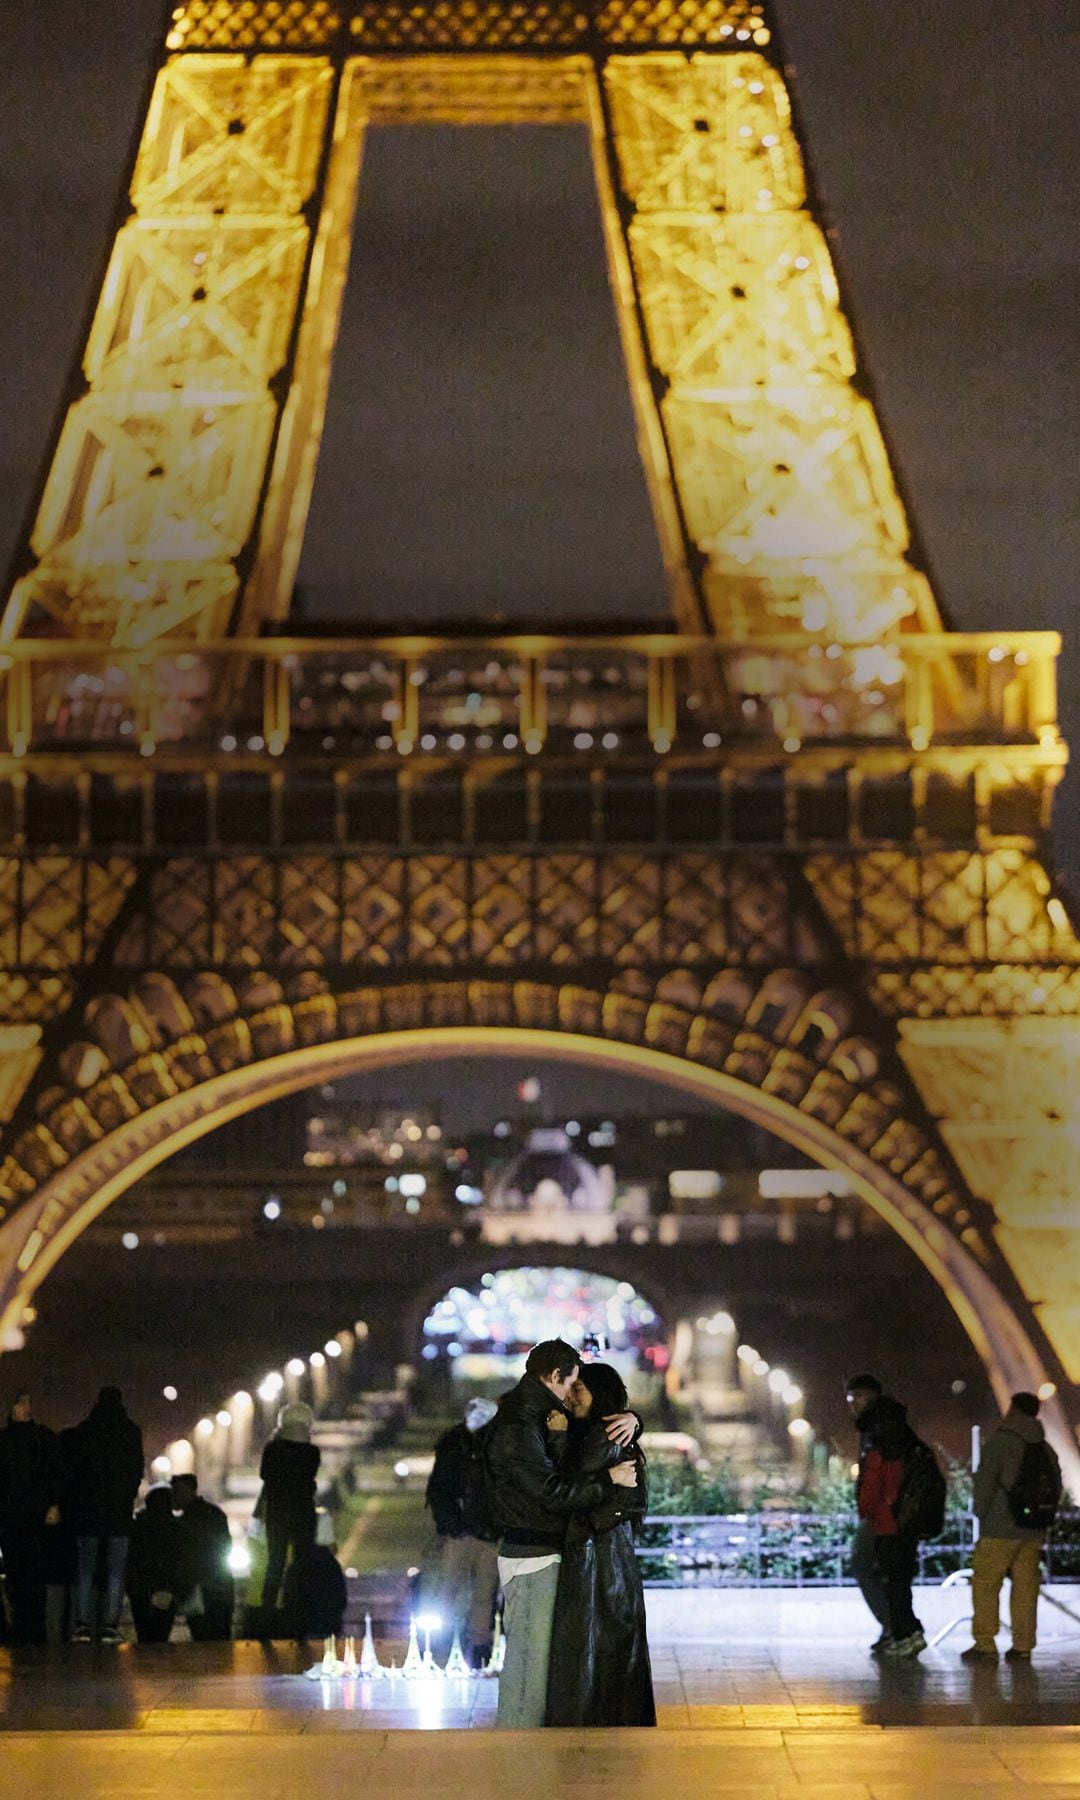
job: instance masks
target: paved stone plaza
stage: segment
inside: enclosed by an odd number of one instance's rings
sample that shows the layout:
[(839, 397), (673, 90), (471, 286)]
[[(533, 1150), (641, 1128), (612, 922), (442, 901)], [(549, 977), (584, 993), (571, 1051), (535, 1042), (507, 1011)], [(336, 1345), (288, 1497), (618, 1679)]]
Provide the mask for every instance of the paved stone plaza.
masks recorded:
[[(569, 1796), (603, 1797), (729, 1795), (751, 1800), (988, 1800), (1080, 1795), (1080, 1632), (1059, 1614), (1031, 1665), (967, 1668), (958, 1661), (965, 1629), (917, 1663), (881, 1669), (865, 1655), (864, 1640), (846, 1629), (858, 1615), (850, 1597), (724, 1596), (730, 1631), (723, 1640), (654, 1634), (653, 1652), (660, 1730), (613, 1733), (563, 1732), (493, 1735), (494, 1681), (323, 1683), (301, 1678), (311, 1656), (289, 1645), (126, 1646), (117, 1651), (69, 1646), (61, 1654), (28, 1653), (2, 1657), (0, 1793), (35, 1800), (70, 1792), (90, 1800), (163, 1800), (212, 1793), (229, 1800), (283, 1800), (371, 1790), (372, 1800), (459, 1795), (475, 1800)], [(780, 1635), (761, 1636), (763, 1621)]]

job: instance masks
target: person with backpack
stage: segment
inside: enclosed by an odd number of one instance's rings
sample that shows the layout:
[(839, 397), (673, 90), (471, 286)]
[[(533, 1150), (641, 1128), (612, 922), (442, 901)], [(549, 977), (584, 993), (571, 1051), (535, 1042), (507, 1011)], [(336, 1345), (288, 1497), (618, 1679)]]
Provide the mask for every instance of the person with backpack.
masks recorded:
[(884, 1658), (903, 1659), (917, 1656), (926, 1646), (926, 1637), (913, 1609), (912, 1588), (917, 1567), (919, 1542), (939, 1534), (944, 1523), (945, 1481), (931, 1449), (918, 1438), (908, 1423), (905, 1406), (883, 1395), (876, 1407), (870, 1444), (860, 1470), (856, 1501), (861, 1519), (867, 1520), (874, 1534), (875, 1564), (887, 1605), (887, 1639), (879, 1651)]
[(996, 1636), (999, 1624), (999, 1597), (1004, 1578), (1009, 1577), (1012, 1643), (1005, 1660), (1026, 1663), (1035, 1647), (1042, 1550), (1062, 1497), (1062, 1478), (1058, 1458), (1046, 1440), (1037, 1396), (1023, 1391), (1013, 1396), (1008, 1411), (984, 1444), (974, 1480), (974, 1508), (980, 1527), (973, 1558), (973, 1644), (961, 1654), (964, 1662), (997, 1661)]
[[(880, 1655), (891, 1641), (888, 1606), (876, 1562), (875, 1536), (870, 1520), (860, 1516), (850, 1549), (851, 1571), (867, 1606), (878, 1625), (880, 1634), (871, 1647), (871, 1655)], [(847, 1401), (858, 1433), (859, 1481), (872, 1445), (876, 1411), (884, 1396), (882, 1384), (875, 1375), (864, 1374), (853, 1377), (847, 1384)]]
[(496, 1594), (498, 1585), (497, 1544), (499, 1533), (489, 1491), (487, 1453), (491, 1425), (498, 1407), (489, 1399), (475, 1396), (466, 1403), (463, 1420), (445, 1432), (436, 1444), (434, 1462), (424, 1498), (433, 1518), (439, 1546), (438, 1590), (445, 1612), (444, 1631), (460, 1630), (464, 1654), (473, 1668), (482, 1669), (491, 1653)]

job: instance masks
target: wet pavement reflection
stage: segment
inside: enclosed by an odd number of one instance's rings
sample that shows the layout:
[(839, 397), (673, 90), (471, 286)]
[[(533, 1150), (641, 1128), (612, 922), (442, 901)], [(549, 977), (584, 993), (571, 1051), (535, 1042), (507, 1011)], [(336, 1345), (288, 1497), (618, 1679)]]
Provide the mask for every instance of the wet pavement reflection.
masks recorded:
[[(494, 1717), (496, 1682), (489, 1680), (305, 1680), (302, 1672), (313, 1663), (313, 1648), (240, 1642), (229, 1644), (100, 1647), (84, 1646), (0, 1652), (0, 1728), (7, 1731), (304, 1730), (490, 1727)], [(1069, 1725), (1080, 1722), (1080, 1633), (1037, 1652), (1031, 1664), (962, 1664), (952, 1641), (912, 1662), (879, 1665), (860, 1646), (800, 1641), (787, 1644), (683, 1642), (653, 1644), (654, 1683), (662, 1725), (692, 1729), (893, 1727)]]

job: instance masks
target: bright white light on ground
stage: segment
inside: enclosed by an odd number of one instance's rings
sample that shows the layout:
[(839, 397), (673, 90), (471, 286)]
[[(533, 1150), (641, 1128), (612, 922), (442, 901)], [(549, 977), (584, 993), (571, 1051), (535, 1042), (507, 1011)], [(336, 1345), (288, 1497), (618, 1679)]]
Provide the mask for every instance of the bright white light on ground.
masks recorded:
[(232, 1397), (231, 1404), (233, 1411), (242, 1411), (252, 1406), (252, 1397), (246, 1390), (238, 1390)]
[(749, 1345), (744, 1343), (738, 1347), (737, 1356), (740, 1361), (749, 1364), (754, 1364), (759, 1360), (757, 1351)]
[(769, 1375), (768, 1382), (771, 1391), (776, 1394), (780, 1394), (791, 1384), (790, 1377), (787, 1372), (781, 1369), (773, 1369)]
[(245, 1543), (237, 1542), (230, 1547), (227, 1559), (229, 1569), (232, 1574), (238, 1576), (245, 1576), (249, 1574), (251, 1569), (251, 1555)]
[(342, 1352), (342, 1346), (335, 1338), (327, 1341), (324, 1347), (325, 1353), (328, 1356), (335, 1359), (341, 1356)]
[(810, 1423), (804, 1418), (794, 1418), (789, 1422), (788, 1429), (791, 1436), (797, 1439), (805, 1438), (812, 1430)]
[(753, 1372), (756, 1376), (763, 1378), (769, 1374), (769, 1365), (766, 1359), (760, 1357), (753, 1365)]
[(133, 1250), (139, 1247), (139, 1237), (137, 1233), (132, 1231), (123, 1233), (121, 1241), (123, 1247), (128, 1250)]
[(783, 1390), (782, 1398), (785, 1404), (792, 1406), (796, 1405), (802, 1400), (803, 1396), (802, 1391), (797, 1384), (793, 1383)]
[(279, 1219), (282, 1210), (280, 1200), (275, 1196), (269, 1196), (265, 1202), (263, 1208), (263, 1216), (268, 1220), (273, 1221)]
[(293, 1358), (286, 1364), (286, 1372), (290, 1375), (296, 1377), (304, 1374), (306, 1366), (302, 1359), (298, 1358)]
[(168, 1401), (173, 1402), (178, 1398), (178, 1392), (175, 1386), (168, 1384), (162, 1390), (164, 1398)]
[(1046, 1381), (1040, 1385), (1037, 1391), (1038, 1398), (1041, 1400), (1047, 1400), (1053, 1397), (1057, 1392), (1056, 1384), (1051, 1381)]
[(167, 1455), (161, 1455), (153, 1459), (151, 1466), (151, 1471), (159, 1476), (168, 1476), (171, 1472), (172, 1467), (171, 1460)]
[(406, 1172), (401, 1175), (399, 1183), (400, 1192), (407, 1197), (419, 1197), (426, 1193), (427, 1187), (426, 1178), (421, 1174), (413, 1172)]
[(199, 1420), (195, 1428), (196, 1434), (201, 1437), (206, 1437), (212, 1435), (214, 1428), (214, 1423), (212, 1419), (205, 1417)]
[(221, 1427), (226, 1429), (232, 1425), (232, 1415), (228, 1410), (222, 1409), (217, 1412), (216, 1417), (216, 1423)]
[(398, 1478), (403, 1479), (407, 1478), (409, 1471), (409, 1462), (402, 1460), (394, 1463), (394, 1473)]
[(325, 1357), (321, 1352), (317, 1351), (309, 1357), (309, 1362), (312, 1369), (321, 1369), (325, 1367)]
[(284, 1385), (283, 1378), (279, 1372), (271, 1371), (264, 1378), (257, 1390), (259, 1399), (268, 1403), (276, 1399)]

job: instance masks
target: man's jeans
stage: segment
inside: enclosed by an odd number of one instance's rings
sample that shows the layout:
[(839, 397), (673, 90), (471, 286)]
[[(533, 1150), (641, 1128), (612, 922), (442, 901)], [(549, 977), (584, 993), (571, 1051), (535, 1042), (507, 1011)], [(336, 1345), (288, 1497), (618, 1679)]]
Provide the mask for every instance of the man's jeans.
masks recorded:
[[(124, 1586), (129, 1540), (126, 1536), (78, 1536), (78, 1563), (75, 1602), (75, 1624), (92, 1630), (99, 1621), (103, 1627), (114, 1629), (118, 1626), (124, 1595)], [(105, 1568), (105, 1582), (103, 1594), (96, 1591), (100, 1548), (104, 1544)]]
[(548, 1673), (554, 1612), (560, 1565), (556, 1562), (537, 1572), (513, 1576), (504, 1589), (504, 1623), (506, 1646), (504, 1666), (500, 1676), (496, 1725), (502, 1728), (533, 1728), (545, 1725)]
[(858, 1525), (851, 1547), (851, 1563), (852, 1573), (871, 1612), (884, 1632), (890, 1631), (890, 1614), (885, 1590), (876, 1566), (876, 1553), (875, 1536), (870, 1521), (862, 1520)]

